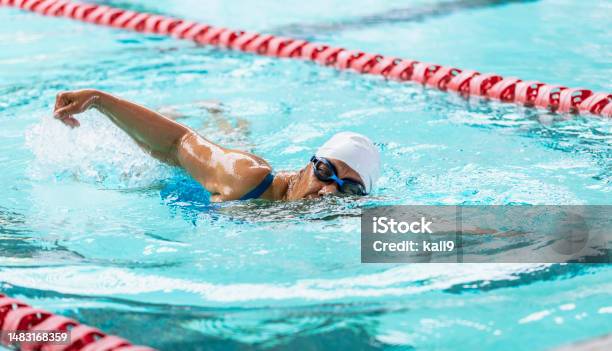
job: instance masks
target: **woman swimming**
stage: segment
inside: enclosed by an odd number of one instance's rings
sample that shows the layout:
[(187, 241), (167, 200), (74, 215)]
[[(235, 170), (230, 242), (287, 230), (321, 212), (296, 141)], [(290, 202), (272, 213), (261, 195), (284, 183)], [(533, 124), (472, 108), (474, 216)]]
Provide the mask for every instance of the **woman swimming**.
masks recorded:
[(293, 200), (305, 198), (310, 199), (332, 194), (363, 195), (370, 193), (380, 174), (380, 155), (373, 143), (365, 136), (351, 132), (339, 132), (321, 146), (303, 169), (295, 172), (281, 172), (274, 174), (270, 165), (262, 158), (247, 152), (222, 147), (204, 138), (188, 127), (147, 108), (98, 90), (89, 89), (58, 93), (53, 115), (69, 127), (78, 127), (80, 122), (73, 116), (92, 108), (98, 110), (124, 131), (150, 155), (165, 163), (183, 168), (211, 193), (212, 201), (242, 200), (258, 198), (270, 200)]

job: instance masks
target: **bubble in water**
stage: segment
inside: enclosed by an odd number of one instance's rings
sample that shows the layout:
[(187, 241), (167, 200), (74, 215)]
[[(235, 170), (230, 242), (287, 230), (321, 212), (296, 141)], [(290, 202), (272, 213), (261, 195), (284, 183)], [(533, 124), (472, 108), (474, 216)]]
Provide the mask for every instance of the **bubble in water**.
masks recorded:
[(145, 153), (122, 131), (98, 113), (91, 111), (79, 115), (80, 127), (72, 130), (50, 116), (43, 117), (40, 122), (28, 128), (26, 132), (26, 145), (33, 153), (35, 158), (29, 170), (29, 175), (35, 179), (54, 180), (72, 179), (82, 182), (100, 184), (105, 187), (115, 187), (122, 188), (149, 185), (167, 177), (170, 173), (170, 167), (162, 164)]

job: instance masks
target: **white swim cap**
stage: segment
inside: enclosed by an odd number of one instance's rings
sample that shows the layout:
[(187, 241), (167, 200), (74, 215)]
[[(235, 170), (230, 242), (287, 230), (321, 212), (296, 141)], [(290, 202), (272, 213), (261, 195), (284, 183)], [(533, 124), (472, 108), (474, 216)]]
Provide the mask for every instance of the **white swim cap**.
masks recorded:
[(363, 135), (352, 132), (340, 132), (333, 136), (317, 150), (315, 156), (320, 157), (337, 159), (345, 163), (359, 174), (364, 183), (367, 193), (370, 193), (380, 174), (380, 155), (378, 150), (371, 140)]

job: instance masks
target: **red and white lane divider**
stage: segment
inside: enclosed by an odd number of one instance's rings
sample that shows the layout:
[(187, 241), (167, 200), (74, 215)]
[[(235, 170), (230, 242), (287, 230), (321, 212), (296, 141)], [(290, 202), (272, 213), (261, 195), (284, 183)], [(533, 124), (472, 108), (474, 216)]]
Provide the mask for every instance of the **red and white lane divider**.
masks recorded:
[[(129, 341), (113, 335), (108, 335), (97, 329), (77, 322), (71, 319), (29, 306), (21, 301), (0, 294), (0, 344), (17, 348), (23, 351), (156, 351), (150, 347), (132, 345)], [(41, 333), (48, 335), (52, 332), (69, 332), (70, 337), (68, 343), (60, 343), (48, 341), (36, 341), (43, 338)], [(23, 335), (22, 339), (27, 341), (20, 344), (12, 342), (20, 337), (15, 336), (18, 330)]]
[(289, 38), (217, 27), (185, 20), (132, 11), (101, 5), (74, 2), (65, 0), (0, 0), (0, 5), (16, 7), (44, 15), (66, 17), (95, 24), (191, 40), (199, 44), (212, 45), (262, 55), (286, 58), (295, 58), (313, 61), (322, 65), (335, 67), (339, 69), (351, 69), (361, 73), (379, 75), (391, 79), (402, 81), (414, 81), (430, 87), (445, 91), (451, 91), (467, 96), (478, 96), (566, 113), (592, 114), (612, 118), (612, 94), (594, 92), (588, 89), (571, 88), (534, 81), (526, 81), (513, 77), (505, 77), (495, 74), (487, 74), (429, 63), (350, 50)]

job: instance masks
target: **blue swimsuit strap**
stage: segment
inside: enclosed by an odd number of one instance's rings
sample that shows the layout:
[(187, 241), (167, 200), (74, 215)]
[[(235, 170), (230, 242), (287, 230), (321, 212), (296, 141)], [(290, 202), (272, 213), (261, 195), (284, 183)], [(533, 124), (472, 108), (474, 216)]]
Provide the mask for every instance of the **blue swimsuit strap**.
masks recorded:
[(272, 183), (274, 179), (274, 175), (270, 172), (262, 181), (259, 185), (249, 192), (240, 198), (240, 200), (246, 200), (259, 198), (269, 187)]

